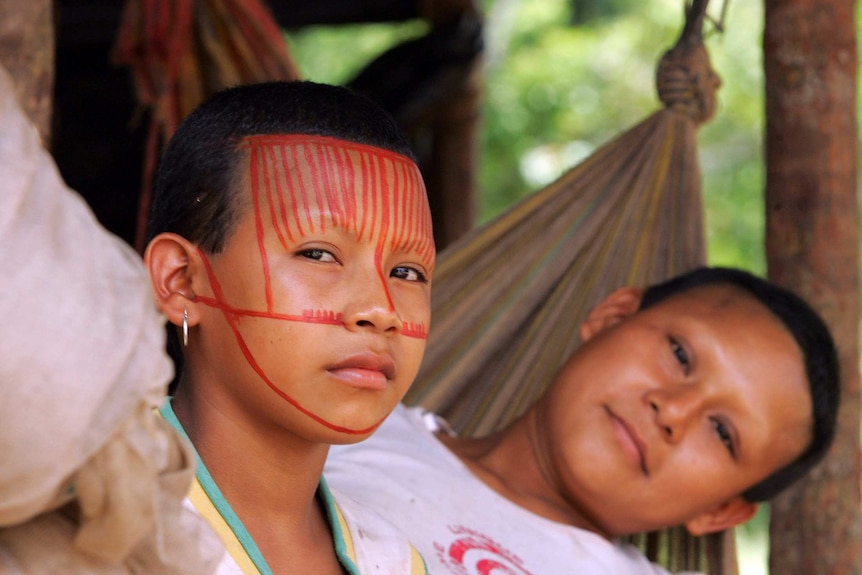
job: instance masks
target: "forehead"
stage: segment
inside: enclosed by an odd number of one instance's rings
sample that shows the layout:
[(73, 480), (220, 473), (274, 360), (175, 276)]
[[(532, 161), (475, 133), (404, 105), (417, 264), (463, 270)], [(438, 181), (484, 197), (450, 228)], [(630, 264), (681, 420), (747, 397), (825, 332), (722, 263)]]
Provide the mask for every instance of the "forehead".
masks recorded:
[(638, 314), (651, 323), (669, 329), (678, 330), (694, 343), (710, 346), (709, 351), (720, 353), (733, 353), (724, 359), (744, 364), (761, 365), (771, 360), (780, 360), (785, 364), (794, 366), (804, 373), (803, 355), (793, 336), (778, 317), (752, 295), (738, 287), (721, 283), (695, 287), (673, 295)]
[(389, 150), (370, 145), (346, 141), (330, 137), (300, 134), (258, 135), (244, 137), (238, 148), (246, 151), (246, 166), (253, 183), (272, 188), (273, 193), (296, 193), (297, 197), (304, 197), (310, 194), (361, 194), (376, 186), (382, 192), (397, 195), (416, 193), (425, 194), (424, 184), (414, 161), (408, 157)]
[(325, 137), (309, 135), (261, 135), (244, 138), (241, 147), (246, 150), (246, 179), (254, 208), (262, 224), (273, 225), (278, 233), (305, 235), (331, 226), (350, 231), (358, 237), (381, 237), (407, 244), (416, 242), (418, 251), (434, 253), (430, 212), (423, 180), (417, 166), (410, 158), (381, 148)]
[(771, 328), (784, 331), (788, 336), (792, 337), (779, 318), (772, 313), (768, 308), (745, 290), (730, 284), (717, 283), (697, 286), (674, 294), (646, 309), (647, 312), (654, 309), (658, 314), (682, 318), (697, 318), (706, 323), (726, 323), (730, 321), (743, 321), (759, 328)]

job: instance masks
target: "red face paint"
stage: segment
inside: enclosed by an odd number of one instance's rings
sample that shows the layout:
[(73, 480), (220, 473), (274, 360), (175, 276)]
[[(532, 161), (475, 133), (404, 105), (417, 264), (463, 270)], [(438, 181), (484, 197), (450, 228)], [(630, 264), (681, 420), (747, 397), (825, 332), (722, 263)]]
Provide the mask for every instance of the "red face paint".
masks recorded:
[(373, 280), (376, 286), (360, 285), (356, 290), (380, 290), (388, 312), (399, 319), (398, 337), (427, 340), (427, 306), (412, 306), (409, 298), (395, 298), (392, 292), (392, 260), (414, 262), (431, 274), (435, 256), (430, 215), (423, 182), (416, 166), (409, 158), (377, 148), (317, 136), (256, 136), (245, 139), (242, 145), (247, 151), (249, 171), (247, 180), (256, 235), (257, 254), (248, 254), (259, 262), (259, 278), (245, 278), (262, 289), (261, 297), (251, 298), (260, 303), (238, 305), (220, 280), (228, 278), (231, 272), (215, 272), (205, 255), (201, 252), (212, 289), (212, 297), (199, 296), (197, 300), (221, 311), (233, 330), (240, 348), (255, 372), (278, 394), (308, 416), (332, 429), (348, 433), (365, 434), (377, 426), (354, 430), (331, 424), (280, 388), (267, 374), (244, 336), (240, 325), (245, 317), (320, 325), (321, 329), (346, 328), (343, 309), (308, 308), (306, 298), (293, 298), (291, 290), (276, 274), (279, 258), (289, 257), (300, 246), (329, 237), (345, 238), (345, 245), (369, 246), (373, 254)]

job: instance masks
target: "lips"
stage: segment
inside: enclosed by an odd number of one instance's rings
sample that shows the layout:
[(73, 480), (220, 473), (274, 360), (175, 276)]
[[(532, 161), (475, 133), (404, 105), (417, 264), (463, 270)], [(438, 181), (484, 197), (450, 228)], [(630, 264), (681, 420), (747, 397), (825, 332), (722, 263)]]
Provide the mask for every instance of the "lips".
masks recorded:
[(338, 362), (327, 367), (327, 372), (351, 386), (363, 389), (384, 389), (395, 376), (396, 371), (394, 362), (390, 356), (371, 353), (359, 353), (343, 359)]
[(629, 456), (640, 468), (643, 474), (648, 476), (649, 472), (646, 461), (646, 446), (634, 428), (627, 422), (615, 414), (611, 409), (606, 406), (605, 409), (610, 418), (614, 432), (623, 449)]

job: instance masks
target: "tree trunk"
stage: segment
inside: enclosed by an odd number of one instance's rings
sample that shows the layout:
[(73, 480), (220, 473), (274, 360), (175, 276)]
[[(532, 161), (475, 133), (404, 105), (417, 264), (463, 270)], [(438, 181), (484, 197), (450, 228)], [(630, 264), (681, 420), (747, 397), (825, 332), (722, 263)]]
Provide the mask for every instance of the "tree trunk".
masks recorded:
[(860, 517), (860, 434), (858, 333), (859, 325), (859, 247), (857, 188), (856, 72), (857, 68), (854, 8), (855, 0), (765, 0), (764, 62), (766, 78), (766, 247), (769, 276), (778, 283), (791, 288), (812, 303), (831, 327), (838, 346), (842, 372), (842, 402), (836, 443), (824, 462), (811, 475), (772, 502), (770, 573), (784, 575), (838, 575), (862, 573), (862, 521)]
[(37, 127), (43, 140), (47, 144), (49, 140), (54, 76), (54, 35), (51, 0), (0, 0), (0, 61), (14, 78), (19, 100), (25, 111)]

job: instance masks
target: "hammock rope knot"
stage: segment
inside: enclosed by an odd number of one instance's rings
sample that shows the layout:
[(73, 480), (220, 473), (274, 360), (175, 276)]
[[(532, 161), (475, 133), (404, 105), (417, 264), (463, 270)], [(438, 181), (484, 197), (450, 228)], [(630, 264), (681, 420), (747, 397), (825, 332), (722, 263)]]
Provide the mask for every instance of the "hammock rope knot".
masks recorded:
[(709, 120), (716, 111), (716, 97), (721, 81), (711, 65), (708, 53), (701, 41), (698, 39), (690, 42), (682, 42), (664, 54), (659, 63), (656, 74), (656, 81), (659, 98), (666, 107), (682, 112), (699, 125)]

